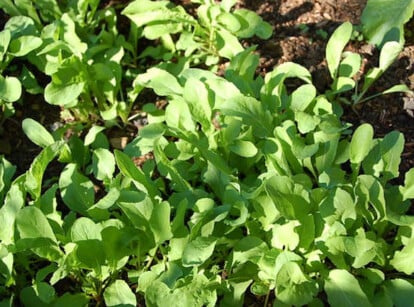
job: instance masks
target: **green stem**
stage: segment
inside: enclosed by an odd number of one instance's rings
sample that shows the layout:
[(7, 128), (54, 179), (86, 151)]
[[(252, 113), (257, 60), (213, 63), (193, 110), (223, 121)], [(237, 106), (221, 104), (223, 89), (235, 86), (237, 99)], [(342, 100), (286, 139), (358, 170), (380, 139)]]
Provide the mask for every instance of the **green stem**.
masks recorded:
[(265, 298), (264, 307), (267, 307), (268, 305), (270, 294), (270, 290), (271, 292), (270, 288), (267, 293)]

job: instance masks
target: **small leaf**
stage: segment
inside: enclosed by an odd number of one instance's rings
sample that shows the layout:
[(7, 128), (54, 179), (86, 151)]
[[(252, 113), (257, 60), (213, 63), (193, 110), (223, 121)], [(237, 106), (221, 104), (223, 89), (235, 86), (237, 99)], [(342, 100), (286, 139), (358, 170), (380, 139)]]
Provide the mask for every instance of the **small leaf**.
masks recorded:
[(85, 137), (84, 141), (84, 145), (87, 146), (88, 146), (94, 142), (97, 136), (101, 131), (105, 130), (105, 127), (93, 125), (89, 130)]
[(42, 182), (45, 171), (48, 165), (59, 153), (63, 145), (63, 142), (56, 142), (44, 148), (41, 152), (33, 161), (29, 169), (26, 174), (25, 187), (26, 185), (27, 190), (32, 196), (35, 200), (41, 196)]
[(382, 48), (380, 53), (379, 62), (379, 68), (383, 71), (387, 70), (390, 65), (396, 60), (403, 48), (403, 47), (404, 46), (397, 42), (394, 41), (390, 42), (386, 42)]
[(305, 111), (305, 110), (310, 104), (312, 102), (316, 95), (316, 88), (311, 84), (306, 84), (301, 86), (294, 91), (293, 92), (290, 99), (290, 108), (295, 111)]
[(338, 269), (330, 270), (329, 276), (325, 283), (325, 290), (328, 297), (328, 301), (331, 306), (344, 307), (353, 307), (358, 306), (365, 307), (370, 307), (371, 305), (366, 295), (361, 288), (357, 280), (353, 275), (346, 271)]
[(239, 140), (235, 140), (232, 145), (229, 146), (230, 150), (240, 156), (245, 158), (249, 158), (253, 157), (257, 154), (258, 150), (253, 143), (249, 141)]
[(402, 192), (403, 198), (404, 200), (409, 199), (413, 199), (414, 197), (414, 168), (412, 168), (405, 174), (404, 185), (405, 186), (399, 187), (401, 194)]
[(230, 31), (233, 32), (233, 33), (238, 31), (241, 27), (241, 25), (237, 18), (232, 14), (232, 13), (224, 12), (217, 16), (217, 21), (224, 26)]
[(0, 75), (0, 101), (2, 100), (8, 102), (14, 102), (18, 100), (21, 97), (22, 89), (20, 81), (15, 77), (4, 77)]
[(412, 93), (412, 91), (407, 85), (403, 84), (397, 84), (399, 85), (395, 85), (388, 89), (382, 92), (382, 94), (400, 93)]
[(102, 148), (98, 148), (93, 152), (92, 159), (92, 167), (95, 177), (99, 180), (112, 179), (114, 171), (115, 171), (115, 159), (113, 155), (109, 150)]
[(52, 135), (39, 123), (31, 118), (27, 118), (23, 120), (22, 125), (23, 130), (29, 139), (34, 143), (39, 146), (44, 148), (45, 147), (54, 143), (54, 139)]
[(345, 56), (345, 57), (341, 62), (339, 66), (339, 76), (342, 77), (346, 77), (351, 78), (360, 70), (361, 64), (361, 56), (357, 53), (350, 53)]
[(137, 305), (137, 301), (135, 295), (131, 289), (128, 285), (124, 280), (116, 280), (106, 288), (104, 292), (104, 298), (106, 306), (111, 307), (117, 307), (121, 306), (128, 307), (128, 306), (133, 307)]
[(360, 164), (368, 154), (372, 147), (372, 143), (374, 132), (372, 126), (366, 123), (358, 127), (355, 131), (352, 138), (350, 146), (350, 159), (351, 163), (356, 164)]
[(345, 22), (334, 31), (327, 44), (326, 51), (326, 58), (331, 77), (335, 80), (336, 78), (337, 72), (341, 59), (343, 50), (349, 41), (351, 37), (353, 29), (351, 22)]

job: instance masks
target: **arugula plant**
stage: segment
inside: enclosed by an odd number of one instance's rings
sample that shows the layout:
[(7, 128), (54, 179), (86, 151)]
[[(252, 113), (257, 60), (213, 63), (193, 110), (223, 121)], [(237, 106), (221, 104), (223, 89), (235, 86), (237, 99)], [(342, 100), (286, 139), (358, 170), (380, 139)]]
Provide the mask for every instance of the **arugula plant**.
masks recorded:
[(237, 1), (233, 0), (217, 2), (210, 0), (193, 0), (192, 3), (198, 4), (196, 18), (191, 15), (181, 6), (175, 6), (169, 1), (136, 0), (129, 4), (122, 13), (132, 20), (137, 29), (137, 36), (152, 40), (159, 39), (161, 43), (158, 47), (148, 47), (140, 56), (158, 56), (165, 60), (169, 60), (177, 56), (190, 64), (197, 64), (204, 63), (213, 70), (220, 58), (230, 59), (244, 49), (238, 39), (251, 37), (255, 35), (266, 40), (272, 33), (272, 27), (254, 12), (244, 9), (231, 10)]
[[(351, 23), (347, 22), (337, 28), (329, 40), (326, 49), (326, 59), (329, 71), (333, 82), (330, 89), (326, 94), (330, 100), (335, 100), (337, 97), (339, 101), (354, 106), (361, 103), (378, 96), (398, 92), (411, 92), (409, 88), (403, 84), (397, 85), (368, 97), (364, 97), (367, 92), (372, 85), (391, 65), (398, 57), (403, 47), (400, 43), (393, 41), (385, 42), (380, 51), (379, 66), (372, 68), (363, 76), (363, 80), (359, 80), (358, 73), (361, 69), (362, 59), (360, 55), (354, 52), (344, 51), (344, 49), (351, 38), (353, 31), (353, 27)], [(341, 97), (343, 93), (347, 92), (355, 90), (350, 100), (344, 97)], [(362, 81), (362, 85), (358, 86), (360, 81)]]
[[(29, 138), (43, 149), (27, 172), (13, 179), (13, 166), (1, 159), (2, 205), (0, 209), (0, 233), (2, 293), (3, 303), (33, 305), (104, 303), (109, 306), (122, 304), (135, 306), (140, 298), (149, 306), (177, 305), (200, 306), (242, 306), (246, 293), (264, 296), (267, 304), (274, 292), (274, 305), (339, 304), (345, 300), (356, 305), (369, 306), (379, 299), (387, 306), (410, 304), (414, 287), (410, 278), (414, 270), (412, 258), (412, 218), (408, 212), (413, 195), (414, 171), (407, 172), (404, 185), (396, 186), (390, 182), (397, 176), (404, 139), (401, 133), (392, 132), (382, 138), (374, 138), (370, 124), (361, 125), (350, 135), (349, 125), (343, 124), (326, 97), (317, 94), (309, 71), (295, 63), (284, 63), (262, 78), (253, 76), (251, 63), (257, 63), (257, 56), (246, 50), (232, 59), (226, 79), (204, 70), (188, 68), (176, 76), (160, 68), (152, 68), (137, 77), (134, 83), (137, 94), (144, 86), (169, 99), (167, 107), (162, 111), (151, 104), (145, 106), (149, 123), (123, 151), (112, 151), (102, 126), (94, 126), (65, 140), (61, 132), (50, 133), (34, 120), (26, 119), (22, 126)], [(54, 159), (64, 166), (56, 178), (45, 178), (45, 171)], [(305, 83), (290, 93), (284, 84), (288, 78), (299, 78)], [(58, 294), (62, 285), (71, 284), (71, 294)], [(148, 155), (152, 157), (137, 165), (133, 162)]]
[(23, 16), (15, 17), (9, 19), (4, 28), (0, 33), (0, 104), (3, 118), (11, 116), (14, 112), (13, 104), (21, 98), (23, 86), (28, 92), (37, 93), (41, 90), (30, 71), (23, 65), (20, 69), (20, 75), (14, 71), (18, 69), (12, 60), (24, 58), (38, 49), (43, 42), (38, 36), (38, 32), (33, 21), (29, 18)]

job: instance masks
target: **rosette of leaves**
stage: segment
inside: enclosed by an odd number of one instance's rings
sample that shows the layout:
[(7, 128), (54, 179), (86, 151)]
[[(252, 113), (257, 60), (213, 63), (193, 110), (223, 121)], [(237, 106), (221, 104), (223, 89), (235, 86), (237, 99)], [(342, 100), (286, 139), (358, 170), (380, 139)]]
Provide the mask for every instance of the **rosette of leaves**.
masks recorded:
[(24, 64), (17, 63), (16, 59), (27, 59), (31, 54), (35, 54), (36, 50), (42, 45), (42, 39), (38, 37), (39, 33), (32, 19), (24, 16), (20, 16), (10, 18), (5, 25), (4, 29), (0, 33), (0, 105), (4, 116), (7, 117), (14, 113), (13, 103), (19, 100), (22, 94), (22, 85), (27, 92), (34, 94), (41, 93), (42, 91), (33, 75)]
[(272, 33), (272, 27), (255, 13), (245, 9), (231, 10), (236, 3), (234, 0), (217, 2), (208, 0), (198, 1), (191, 1), (198, 5), (196, 18), (186, 12), (182, 6), (175, 6), (169, 1), (156, 1), (146, 0), (132, 2), (121, 12), (131, 19), (140, 32), (141, 36), (151, 40), (160, 39), (162, 44), (156, 47), (150, 47), (140, 56), (157, 55), (165, 60), (169, 60), (173, 57), (184, 57), (185, 61), (191, 63), (205, 63), (208, 67), (218, 63), (220, 56), (229, 59), (244, 49), (238, 39), (251, 37), (255, 35), (266, 40)]

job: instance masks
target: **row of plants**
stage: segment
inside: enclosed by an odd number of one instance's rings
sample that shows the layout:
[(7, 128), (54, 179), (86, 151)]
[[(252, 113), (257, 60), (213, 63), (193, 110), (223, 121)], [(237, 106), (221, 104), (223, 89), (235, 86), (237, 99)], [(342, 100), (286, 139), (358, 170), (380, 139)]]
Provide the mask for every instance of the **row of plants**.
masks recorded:
[[(44, 97), (44, 102), (62, 107), (62, 126), (53, 131), (31, 118), (23, 119), (22, 129), (30, 140), (43, 149), (26, 172), (16, 175), (16, 167), (1, 156), (0, 165), (0, 306), (137, 306), (242, 306), (246, 296), (254, 296), (266, 306), (322, 306), (327, 303), (334, 306), (408, 306), (414, 297), (414, 237), (411, 201), (414, 197), (414, 170), (407, 171), (403, 185), (396, 185), (405, 136), (395, 131), (377, 139), (370, 124), (353, 127), (341, 120), (344, 103), (353, 106), (375, 96), (365, 96), (371, 86), (397, 58), (402, 49), (403, 27), (408, 15), (405, 10), (382, 36), (365, 36), (381, 48), (378, 64), (360, 77), (362, 57), (344, 50), (358, 28), (349, 23), (342, 24), (332, 35), (327, 44), (326, 59), (332, 82), (327, 92), (318, 93), (308, 69), (295, 63), (284, 63), (262, 77), (256, 73), (260, 61), (254, 47), (244, 48), (240, 40), (254, 36), (264, 39), (272, 37), (272, 27), (254, 12), (236, 7), (237, 0), (191, 0), (193, 12), (169, 1), (138, 0), (115, 7), (97, 0), (71, 1), (6, 1), (0, 5), (9, 18), (0, 34), (0, 100), (2, 121), (13, 116), (15, 107), (29, 97)], [(146, 117), (147, 123), (121, 151), (111, 147), (107, 132), (115, 125), (123, 127), (137, 115)], [(361, 30), (367, 34), (373, 27), (373, 4), (378, 1), (368, 1)], [(168, 102), (165, 108), (143, 98), (143, 93), (151, 92)], [(405, 85), (396, 85), (378, 95), (409, 90)], [(51, 164), (59, 165), (56, 176), (47, 176), (46, 171)], [(286, 80), (296, 78), (300, 84), (294, 90), (286, 85)], [(216, 74), (218, 66), (227, 61), (223, 76)], [(397, 41), (388, 39), (396, 26), (399, 30)], [(142, 114), (130, 112), (143, 101)], [(405, 7), (412, 15), (413, 5), (406, 2)], [(402, 6), (386, 4), (400, 13)]]

